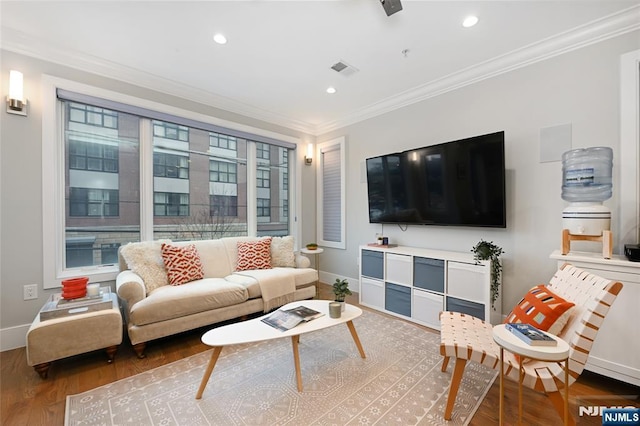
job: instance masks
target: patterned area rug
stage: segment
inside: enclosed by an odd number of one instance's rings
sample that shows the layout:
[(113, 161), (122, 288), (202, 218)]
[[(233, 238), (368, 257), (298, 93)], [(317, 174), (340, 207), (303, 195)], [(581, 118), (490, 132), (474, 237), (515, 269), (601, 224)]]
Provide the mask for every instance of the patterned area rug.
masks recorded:
[(354, 323), (368, 358), (361, 358), (346, 326), (340, 325), (300, 336), (300, 355), (304, 392), (297, 392), (291, 342), (289, 338), (224, 348), (201, 400), (197, 401), (195, 396), (212, 350), (80, 394), (67, 396), (65, 425), (340, 425), (354, 424), (443, 425), (463, 425), (468, 423), (496, 377), (496, 372), (476, 363), (468, 363), (459, 391), (453, 419), (448, 423), (442, 418), (453, 362), (445, 373), (440, 372), (442, 358), (439, 353), (439, 335), (402, 321), (366, 311)]

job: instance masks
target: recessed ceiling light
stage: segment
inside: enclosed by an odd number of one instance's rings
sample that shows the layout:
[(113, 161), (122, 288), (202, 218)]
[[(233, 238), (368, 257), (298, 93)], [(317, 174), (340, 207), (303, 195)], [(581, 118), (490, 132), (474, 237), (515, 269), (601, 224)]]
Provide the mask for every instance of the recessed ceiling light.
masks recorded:
[(462, 25), (467, 28), (471, 27), (477, 24), (478, 23), (478, 19), (476, 16), (470, 15), (472, 16), (467, 16), (464, 20)]
[(223, 34), (217, 33), (219, 34), (215, 34), (213, 38), (216, 43), (221, 44), (225, 44), (227, 43), (227, 39)]
[(333, 87), (328, 87), (326, 90), (327, 93), (332, 94), (336, 93), (336, 89)]

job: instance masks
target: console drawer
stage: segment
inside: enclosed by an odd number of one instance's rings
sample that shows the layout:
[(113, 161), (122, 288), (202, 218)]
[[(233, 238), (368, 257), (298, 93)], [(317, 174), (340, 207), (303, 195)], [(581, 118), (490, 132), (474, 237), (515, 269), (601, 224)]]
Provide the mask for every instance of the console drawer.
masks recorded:
[(389, 283), (385, 283), (385, 310), (393, 312), (409, 317), (411, 316), (411, 288), (405, 286)]
[(426, 291), (419, 290), (414, 288), (413, 290), (413, 302), (412, 317), (430, 327), (439, 330), (440, 328), (440, 323), (439, 314), (444, 308), (444, 296)]
[(447, 311), (453, 311), (462, 313), (470, 315), (478, 318), (485, 321), (485, 312), (484, 305), (479, 303), (459, 299), (452, 297), (447, 297)]
[(449, 261), (447, 264), (448, 279), (447, 277), (447, 294), (456, 297), (472, 300), (477, 302), (481, 302), (486, 299), (484, 294), (488, 287), (487, 275), (483, 266), (471, 264)]
[(370, 250), (361, 250), (361, 268), (362, 275), (374, 278), (383, 279), (383, 272), (384, 264), (383, 259), (384, 253)]
[(414, 257), (414, 274), (413, 283), (415, 287), (442, 293), (444, 292), (444, 260), (419, 257)]
[(387, 281), (400, 284), (411, 285), (412, 280), (411, 273), (411, 256), (388, 253), (386, 256), (386, 276), (385, 281)]

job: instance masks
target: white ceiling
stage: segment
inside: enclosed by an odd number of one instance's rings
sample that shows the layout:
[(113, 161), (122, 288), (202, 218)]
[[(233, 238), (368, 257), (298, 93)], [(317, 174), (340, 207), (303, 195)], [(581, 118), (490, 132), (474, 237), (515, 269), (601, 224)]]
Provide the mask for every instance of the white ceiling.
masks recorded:
[[(2, 48), (133, 83), (313, 134), (319, 134), (560, 53), (640, 28), (640, 0), (446, 1), (402, 1), (404, 9), (388, 18), (378, 0), (290, 1), (1, 1)], [(329, 68), (340, 59), (360, 70), (347, 78)], [(461, 21), (470, 13), (479, 16), (479, 23), (473, 28), (462, 28)], [(216, 32), (223, 32), (229, 40), (226, 45), (216, 45), (211, 39)], [(335, 86), (337, 94), (324, 93), (327, 86)]]

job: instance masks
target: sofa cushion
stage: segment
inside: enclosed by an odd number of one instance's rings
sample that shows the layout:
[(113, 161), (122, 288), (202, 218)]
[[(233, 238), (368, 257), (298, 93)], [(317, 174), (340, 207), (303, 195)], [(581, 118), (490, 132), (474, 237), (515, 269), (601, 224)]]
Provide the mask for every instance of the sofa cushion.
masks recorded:
[(169, 244), (163, 243), (161, 247), (163, 259), (167, 273), (169, 284), (174, 285), (179, 285), (202, 278), (204, 277), (203, 270), (199, 255), (195, 245), (191, 244), (182, 247)]
[(258, 241), (252, 242), (238, 242), (238, 256), (236, 268), (236, 271), (256, 270), (265, 269), (271, 269), (271, 236)]
[[(280, 270), (285, 269), (287, 273), (294, 275), (295, 290), (315, 284), (318, 277), (317, 271), (310, 268), (285, 268), (277, 267), (273, 269), (276, 274)], [(247, 289), (249, 299), (258, 298), (262, 296), (260, 286), (257, 280), (251, 277), (237, 273), (233, 273), (226, 277), (225, 280), (241, 285)]]
[(231, 264), (225, 245), (223, 242), (224, 239), (204, 240), (199, 240), (171, 243), (178, 246), (185, 246), (191, 244), (195, 246), (199, 254), (201, 262), (203, 268), (204, 278), (221, 278), (231, 273), (235, 270), (235, 261)]
[(144, 282), (147, 294), (160, 287), (168, 285), (168, 279), (161, 252), (161, 247), (162, 243), (168, 243), (172, 240), (161, 240), (157, 241), (150, 241), (129, 243), (121, 247), (120, 252), (130, 270), (141, 277)]
[(294, 242), (294, 236), (285, 236), (283, 237), (272, 237), (271, 244), (271, 263), (272, 267), (295, 267)]
[(187, 283), (179, 286), (165, 286), (157, 289), (147, 297), (130, 308), (129, 323), (140, 326), (157, 322), (242, 303), (248, 299), (248, 291), (244, 286), (227, 281), (221, 278), (207, 278)]

